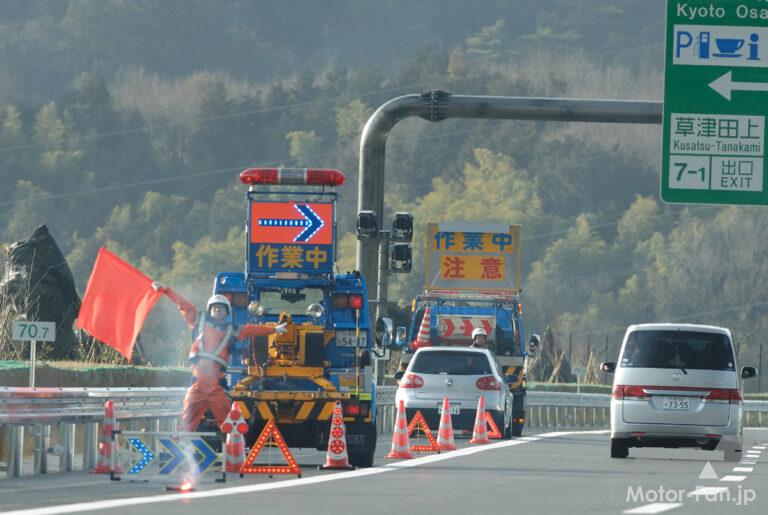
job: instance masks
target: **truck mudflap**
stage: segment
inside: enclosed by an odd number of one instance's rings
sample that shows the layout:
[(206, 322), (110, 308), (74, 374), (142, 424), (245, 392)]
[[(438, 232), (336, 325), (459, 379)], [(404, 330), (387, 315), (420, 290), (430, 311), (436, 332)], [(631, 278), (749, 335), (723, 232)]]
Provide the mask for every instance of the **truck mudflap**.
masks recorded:
[[(346, 424), (346, 438), (348, 449), (350, 464), (356, 467), (369, 467), (373, 466), (374, 457), (376, 449), (377, 437), (377, 433), (375, 424), (366, 422), (354, 422)], [(330, 429), (330, 422), (320, 422), (321, 429), (322, 441), (318, 446), (318, 450), (326, 450), (328, 443), (328, 437)]]
[(520, 388), (520, 389), (513, 391), (512, 420), (512, 436), (521, 436), (524, 428), (526, 415), (525, 406), (525, 402), (526, 392), (525, 388)]

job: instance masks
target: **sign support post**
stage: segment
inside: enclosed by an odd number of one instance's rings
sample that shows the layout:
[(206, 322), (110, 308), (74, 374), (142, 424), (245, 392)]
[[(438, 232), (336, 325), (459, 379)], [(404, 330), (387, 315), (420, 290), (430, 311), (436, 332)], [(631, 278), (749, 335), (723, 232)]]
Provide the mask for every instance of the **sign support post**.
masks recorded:
[(29, 387), (34, 389), (35, 383), (35, 376), (36, 354), (36, 350), (37, 340), (30, 340), (30, 359), (29, 382)]

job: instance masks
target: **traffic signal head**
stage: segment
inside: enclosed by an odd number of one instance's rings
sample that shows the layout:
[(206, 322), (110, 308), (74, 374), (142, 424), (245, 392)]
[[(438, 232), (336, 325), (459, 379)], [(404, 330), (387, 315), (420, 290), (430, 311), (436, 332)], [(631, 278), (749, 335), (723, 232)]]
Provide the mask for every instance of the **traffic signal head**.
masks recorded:
[(410, 273), (412, 266), (412, 250), (409, 244), (405, 243), (397, 243), (392, 246), (390, 254), (390, 271), (394, 273)]
[(409, 243), (412, 241), (413, 233), (413, 214), (406, 212), (399, 212), (394, 214), (393, 218), (391, 238), (392, 241)]
[(375, 238), (378, 232), (377, 219), (377, 215), (375, 211), (369, 211), (360, 211), (358, 215), (357, 224), (357, 235), (358, 239), (369, 238)]

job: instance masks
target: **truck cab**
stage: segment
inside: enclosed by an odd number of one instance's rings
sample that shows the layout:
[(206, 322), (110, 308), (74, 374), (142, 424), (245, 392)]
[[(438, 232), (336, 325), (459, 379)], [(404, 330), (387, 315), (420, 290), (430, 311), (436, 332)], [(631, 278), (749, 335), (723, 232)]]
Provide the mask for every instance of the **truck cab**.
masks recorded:
[[(338, 196), (331, 188), (344, 184), (344, 175), (336, 170), (296, 169), (259, 169), (244, 170), (239, 179), (250, 188), (246, 194), (246, 264), (244, 272), (222, 272), (217, 274), (213, 291), (230, 299), (235, 324), (251, 323), (268, 325), (287, 324), (287, 332), (236, 342), (232, 351), (227, 376), (229, 394), (250, 422), (246, 442), (252, 445), (270, 418), (275, 420), (289, 447), (327, 448), (331, 414), (336, 401), (341, 401), (347, 430), (347, 440), (350, 463), (356, 466), (372, 466), (376, 443), (376, 391), (371, 364), (372, 339), (365, 279), (358, 272), (338, 273), (335, 266), (336, 232), (335, 205)], [(283, 186), (300, 186), (285, 192)], [(312, 187), (320, 187), (321, 191), (306, 191)]]

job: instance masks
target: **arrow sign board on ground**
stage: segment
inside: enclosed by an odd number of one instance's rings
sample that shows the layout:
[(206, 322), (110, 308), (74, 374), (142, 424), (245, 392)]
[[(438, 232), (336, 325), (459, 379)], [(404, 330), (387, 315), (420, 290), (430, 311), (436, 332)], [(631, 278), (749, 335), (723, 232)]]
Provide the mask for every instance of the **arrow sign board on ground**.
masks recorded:
[(765, 175), (765, 118), (768, 111), (768, 2), (764, 0), (667, 0), (667, 19), (661, 187), (661, 196), (665, 202), (768, 205), (767, 182)]

